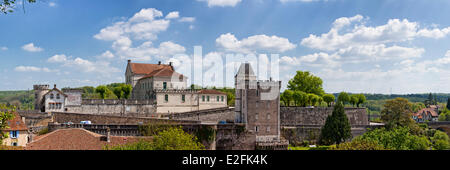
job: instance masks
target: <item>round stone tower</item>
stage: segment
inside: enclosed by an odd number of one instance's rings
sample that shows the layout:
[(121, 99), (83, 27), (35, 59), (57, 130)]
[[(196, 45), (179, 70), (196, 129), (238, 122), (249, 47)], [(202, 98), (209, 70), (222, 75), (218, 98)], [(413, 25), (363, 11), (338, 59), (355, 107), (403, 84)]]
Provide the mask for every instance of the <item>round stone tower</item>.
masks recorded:
[(35, 110), (39, 110), (44, 111), (44, 106), (45, 108), (44, 101), (44, 96), (49, 90), (49, 85), (34, 85), (33, 87), (35, 94), (35, 100), (34, 107), (35, 105)]

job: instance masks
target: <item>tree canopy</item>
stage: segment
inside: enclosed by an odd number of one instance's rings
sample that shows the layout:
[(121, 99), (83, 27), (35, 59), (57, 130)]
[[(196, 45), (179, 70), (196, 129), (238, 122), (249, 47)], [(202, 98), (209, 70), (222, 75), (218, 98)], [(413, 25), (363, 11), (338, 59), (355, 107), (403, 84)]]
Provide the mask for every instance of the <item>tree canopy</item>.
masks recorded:
[(384, 103), (384, 108), (381, 112), (381, 119), (385, 124), (387, 129), (390, 130), (400, 126), (409, 128), (417, 133), (418, 133), (418, 126), (414, 123), (416, 122), (412, 119), (412, 115), (411, 104), (407, 99), (401, 98), (397, 98), (395, 99), (386, 101), (385, 105)]
[(304, 71), (297, 71), (297, 73), (288, 83), (288, 89), (294, 91), (301, 91), (307, 93), (312, 93), (321, 96), (325, 93), (324, 92), (322, 85), (323, 83), (322, 79), (313, 75), (308, 71), (302, 72)]
[(7, 134), (2, 132), (4, 131), (2, 130), (9, 128), (8, 125), (8, 121), (13, 119), (14, 117), (14, 116), (13, 112), (15, 111), (15, 107), (13, 106), (8, 106), (1, 104), (0, 105), (0, 145), (4, 144), (3, 143), (3, 139), (7, 137)]

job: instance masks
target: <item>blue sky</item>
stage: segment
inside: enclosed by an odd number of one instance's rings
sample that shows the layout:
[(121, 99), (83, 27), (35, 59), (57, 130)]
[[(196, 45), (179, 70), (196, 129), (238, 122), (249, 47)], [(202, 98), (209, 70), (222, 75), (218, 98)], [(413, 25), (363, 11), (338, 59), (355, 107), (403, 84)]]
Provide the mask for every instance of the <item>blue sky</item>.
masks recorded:
[[(439, 92), (450, 93), (450, 17), (450, 1), (440, 0), (373, 0), (368, 1), (356, 0), (94, 0), (40, 0), (35, 4), (26, 4), (26, 13), (19, 8), (13, 13), (0, 16), (1, 29), (0, 46), (0, 90), (20, 90), (32, 88), (33, 84), (56, 84), (60, 87), (77, 87), (87, 85), (93, 86), (114, 82), (123, 82), (127, 58), (136, 62), (155, 63), (172, 61), (177, 68), (192, 57), (195, 46), (202, 46), (203, 63), (213, 62), (229, 53), (258, 54), (279, 54), (280, 76), (284, 86), (297, 70), (307, 70), (323, 79), (326, 92), (338, 92), (343, 91), (373, 93), (416, 93)], [(233, 86), (232, 73), (224, 81), (227, 86)], [(185, 57), (173, 56), (180, 53), (188, 55)], [(205, 78), (211, 71), (206, 69)], [(190, 75), (179, 68), (180, 72)]]

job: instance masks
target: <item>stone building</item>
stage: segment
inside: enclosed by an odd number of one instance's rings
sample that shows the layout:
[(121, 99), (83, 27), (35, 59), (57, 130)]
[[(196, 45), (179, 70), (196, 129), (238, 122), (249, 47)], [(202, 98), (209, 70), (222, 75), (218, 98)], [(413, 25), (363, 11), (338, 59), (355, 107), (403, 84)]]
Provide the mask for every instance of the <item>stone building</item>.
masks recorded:
[(236, 122), (245, 124), (247, 130), (256, 134), (256, 142), (280, 141), (280, 105), (279, 98), (281, 83), (280, 81), (265, 80), (267, 81), (257, 80), (252, 68), (248, 62), (241, 65), (235, 78), (236, 94), (235, 100)]

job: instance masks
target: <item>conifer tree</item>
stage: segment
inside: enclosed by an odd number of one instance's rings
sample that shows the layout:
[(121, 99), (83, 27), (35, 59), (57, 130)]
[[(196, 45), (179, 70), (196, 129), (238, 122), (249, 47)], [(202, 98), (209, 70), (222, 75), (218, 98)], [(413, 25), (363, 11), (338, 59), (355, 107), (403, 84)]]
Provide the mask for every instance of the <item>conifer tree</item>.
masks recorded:
[(343, 142), (351, 137), (351, 127), (348, 119), (345, 113), (345, 110), (343, 105), (341, 102), (337, 102), (337, 103), (334, 107), (333, 111), (331, 115), (327, 117), (326, 122), (321, 131), (320, 142), (327, 145), (334, 144), (334, 143), (339, 144)]

